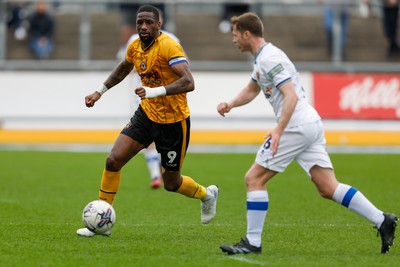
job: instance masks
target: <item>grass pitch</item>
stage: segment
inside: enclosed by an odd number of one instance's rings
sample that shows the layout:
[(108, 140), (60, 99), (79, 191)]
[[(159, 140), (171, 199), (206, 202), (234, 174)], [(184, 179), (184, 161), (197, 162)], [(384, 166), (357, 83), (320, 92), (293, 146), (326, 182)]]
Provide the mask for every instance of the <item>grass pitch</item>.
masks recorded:
[[(92, 200), (96, 199), (102, 170), (107, 153), (81, 153), (0, 151), (0, 217), (1, 221), (0, 240), (0, 266), (197, 266), (213, 267), (229, 266), (397, 266), (400, 261), (400, 243), (392, 247), (391, 252), (385, 255), (380, 254), (380, 241), (371, 223), (334, 202), (321, 199), (312, 183), (296, 163), (292, 164), (285, 173), (277, 176), (269, 183), (270, 206), (263, 234), (263, 253), (259, 255), (243, 255), (229, 256), (222, 254), (218, 246), (225, 243), (237, 243), (246, 233), (246, 222), (244, 174), (255, 158), (255, 154), (189, 154), (186, 158), (183, 173), (190, 176), (203, 185), (217, 184), (221, 191), (218, 202), (216, 219), (208, 225), (200, 225), (200, 202), (161, 189), (150, 190), (148, 175), (143, 156), (139, 155), (124, 167), (120, 188), (114, 205), (117, 215), (117, 220), (111, 237), (82, 238), (75, 234), (76, 229), (82, 227), (81, 214), (84, 206)], [(334, 154), (332, 158), (338, 179), (357, 188), (379, 208), (400, 215), (400, 180), (399, 171), (400, 155), (346, 155)]]

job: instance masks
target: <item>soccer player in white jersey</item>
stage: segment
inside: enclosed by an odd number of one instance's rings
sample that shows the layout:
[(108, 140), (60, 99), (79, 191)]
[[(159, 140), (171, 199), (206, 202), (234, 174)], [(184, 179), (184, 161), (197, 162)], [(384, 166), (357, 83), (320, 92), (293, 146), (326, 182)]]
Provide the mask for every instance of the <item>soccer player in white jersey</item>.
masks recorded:
[(245, 13), (231, 18), (233, 42), (242, 52), (250, 52), (254, 57), (253, 73), (249, 82), (238, 95), (228, 102), (223, 102), (218, 105), (217, 110), (223, 116), (233, 108), (241, 106), (251, 102), (261, 91), (272, 106), (277, 120), (276, 126), (265, 136), (266, 140), (257, 153), (255, 161), (245, 175), (247, 190), (247, 235), (234, 245), (224, 245), (220, 246), (223, 252), (230, 254), (249, 253), (260, 253), (263, 227), (269, 204), (269, 200), (266, 183), (278, 173), (283, 172), (290, 163), (295, 160), (309, 176), (322, 197), (335, 201), (372, 222), (377, 228), (382, 240), (381, 253), (387, 253), (393, 243), (397, 219), (396, 215), (384, 213), (373, 205), (360, 191), (349, 185), (344, 184), (337, 181), (330, 158), (327, 152), (323, 126), (320, 117), (315, 109), (309, 104), (295, 67), (283, 51), (265, 40), (263, 36), (263, 23), (255, 13)]
[[(150, 175), (151, 182), (150, 187), (154, 189), (159, 188), (162, 184), (161, 166), (161, 162), (159, 154), (157, 151), (154, 143), (151, 143), (144, 151), (144, 155), (146, 162)], [(116, 56), (118, 60), (124, 60), (125, 58), (126, 52), (130, 44), (134, 41), (139, 38), (139, 34), (135, 33), (129, 39), (126, 44), (126, 46), (118, 51), (117, 56)], [(136, 70), (134, 69), (128, 83), (130, 88), (137, 88), (142, 86), (140, 78)], [(164, 30), (161, 30), (161, 32), (169, 36), (179, 43), (180, 41), (174, 34)], [(134, 101), (135, 109), (139, 106), (141, 99), (134, 93)], [(160, 9), (159, 11), (160, 19), (161, 26), (163, 23), (163, 17)]]

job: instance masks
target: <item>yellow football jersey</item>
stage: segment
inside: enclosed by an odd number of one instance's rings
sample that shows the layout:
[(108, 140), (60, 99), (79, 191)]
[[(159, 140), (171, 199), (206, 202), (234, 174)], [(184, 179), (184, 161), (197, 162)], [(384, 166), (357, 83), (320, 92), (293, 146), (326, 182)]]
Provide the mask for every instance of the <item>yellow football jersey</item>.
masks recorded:
[[(126, 60), (134, 65), (141, 78), (142, 85), (148, 87), (155, 87), (168, 85), (180, 78), (171, 68), (175, 64), (183, 62), (187, 63), (186, 56), (180, 44), (166, 34), (161, 33), (159, 37), (148, 47), (144, 49), (141, 46), (141, 42), (139, 38), (132, 42), (127, 49)], [(190, 113), (187, 101), (186, 93), (164, 96), (149, 99), (143, 99), (141, 102), (141, 107), (147, 115), (149, 119), (155, 122), (164, 124), (178, 122), (183, 120), (189, 117)]]

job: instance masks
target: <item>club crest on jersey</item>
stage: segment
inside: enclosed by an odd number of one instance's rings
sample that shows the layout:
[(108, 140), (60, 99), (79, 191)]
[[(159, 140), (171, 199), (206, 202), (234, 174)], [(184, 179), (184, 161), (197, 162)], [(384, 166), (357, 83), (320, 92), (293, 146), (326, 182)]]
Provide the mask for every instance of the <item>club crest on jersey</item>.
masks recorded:
[(272, 87), (267, 87), (265, 90), (265, 95), (268, 100), (271, 96), (272, 94)]
[(142, 61), (140, 64), (140, 68), (143, 72), (144, 71), (148, 68), (147, 67), (146, 63)]

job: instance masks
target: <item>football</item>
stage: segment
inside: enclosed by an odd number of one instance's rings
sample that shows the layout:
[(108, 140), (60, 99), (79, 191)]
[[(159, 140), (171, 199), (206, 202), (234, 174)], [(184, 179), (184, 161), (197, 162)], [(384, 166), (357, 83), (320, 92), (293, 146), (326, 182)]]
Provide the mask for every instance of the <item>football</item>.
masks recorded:
[(83, 211), (82, 215), (82, 219), (84, 224), (86, 228), (93, 232), (97, 234), (103, 234), (110, 230), (115, 223), (116, 219), (116, 215), (115, 211), (112, 206), (108, 203), (104, 201), (100, 200), (94, 200), (86, 205)]

